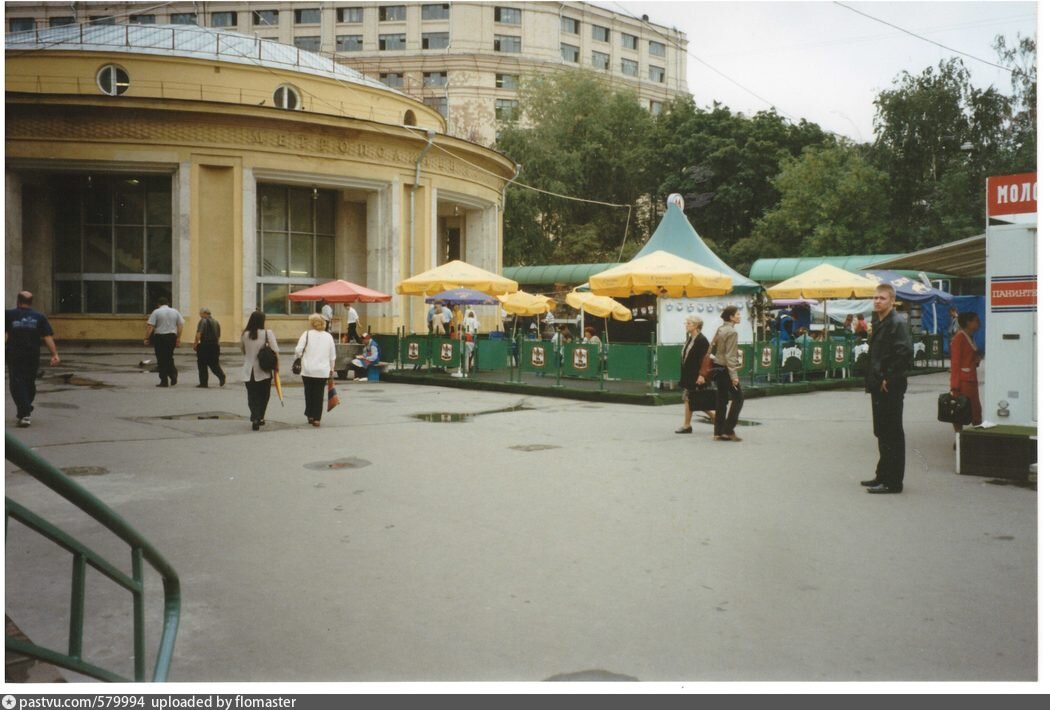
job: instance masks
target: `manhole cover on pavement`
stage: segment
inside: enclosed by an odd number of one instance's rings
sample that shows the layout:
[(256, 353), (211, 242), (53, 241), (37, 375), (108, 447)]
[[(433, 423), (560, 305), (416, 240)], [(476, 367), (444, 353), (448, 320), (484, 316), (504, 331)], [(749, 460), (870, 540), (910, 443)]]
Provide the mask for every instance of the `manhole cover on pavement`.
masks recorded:
[(365, 467), (372, 464), (370, 461), (351, 457), (328, 461), (316, 462), (305, 464), (304, 468), (312, 470), (327, 470), (356, 469)]
[(193, 413), (177, 415), (166, 415), (158, 417), (159, 419), (170, 420), (227, 420), (242, 421), (246, 419), (244, 416), (226, 412), (205, 412), (201, 413)]
[(94, 476), (105, 475), (109, 473), (109, 470), (103, 467), (95, 466), (73, 466), (69, 467), (64, 467), (59, 470), (70, 476)]
[(526, 445), (518, 445), (509, 447), (510, 449), (529, 452), (562, 448), (560, 446), (543, 444), (528, 444)]

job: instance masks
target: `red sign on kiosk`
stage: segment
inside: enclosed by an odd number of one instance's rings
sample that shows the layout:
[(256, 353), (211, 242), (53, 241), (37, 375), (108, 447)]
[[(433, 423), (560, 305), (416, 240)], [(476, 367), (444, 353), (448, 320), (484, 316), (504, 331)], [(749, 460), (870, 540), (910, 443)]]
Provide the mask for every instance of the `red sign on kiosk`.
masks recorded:
[(1037, 212), (1037, 172), (1026, 173), (1004, 176), (989, 177), (987, 181), (987, 213), (989, 217), (1018, 214), (1028, 214)]

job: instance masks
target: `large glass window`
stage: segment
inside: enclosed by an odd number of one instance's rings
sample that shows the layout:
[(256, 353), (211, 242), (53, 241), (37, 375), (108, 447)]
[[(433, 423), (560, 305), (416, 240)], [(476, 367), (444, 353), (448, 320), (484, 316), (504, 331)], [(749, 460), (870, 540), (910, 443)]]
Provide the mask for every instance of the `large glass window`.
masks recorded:
[(345, 7), (337, 9), (337, 21), (341, 23), (363, 23), (363, 7)]
[(309, 8), (307, 9), (296, 9), (294, 12), (294, 18), (295, 24), (319, 24), (321, 21), (321, 12), (320, 8)]
[(521, 10), (516, 8), (496, 7), (494, 10), (494, 18), (496, 23), (519, 25), (521, 24)]
[(186, 25), (197, 25), (197, 17), (196, 13), (172, 13), (170, 20), (171, 24)]
[(575, 46), (563, 43), (561, 46), (561, 54), (564, 61), (579, 63), (579, 48)]
[(602, 70), (608, 70), (610, 65), (610, 56), (609, 54), (596, 51), (592, 51), (592, 66), (597, 69)]
[(517, 89), (519, 86), (519, 75), (509, 74), (498, 74), (495, 75), (495, 85), (497, 88), (512, 89)]
[(444, 3), (440, 4), (423, 4), (421, 7), (421, 20), (445, 20), (449, 19), (449, 3)]
[(73, 16), (62, 16), (58, 17), (53, 17), (49, 19), (49, 27), (57, 27), (75, 24), (76, 20)]
[(128, 20), (129, 24), (149, 25), (156, 24), (156, 15), (150, 14), (131, 15)]
[(211, 27), (234, 27), (237, 23), (237, 19), (236, 12), (213, 12), (211, 15)]
[(423, 102), (428, 106), (438, 111), (443, 117), (448, 118), (448, 99), (444, 96), (439, 96), (437, 97), (424, 97)]
[(354, 52), (363, 50), (363, 35), (337, 35), (336, 40), (336, 50), (339, 52)]
[(406, 36), (403, 32), (399, 34), (383, 34), (379, 35), (379, 51), (405, 50), (406, 45)]
[(592, 39), (606, 43), (610, 41), (610, 29), (599, 25), (592, 25)]
[(664, 57), (666, 54), (666, 45), (660, 42), (649, 40), (649, 51), (651, 56)]
[(252, 11), (252, 23), (256, 26), (278, 26), (279, 12), (276, 10), (259, 10), (257, 11)]
[(622, 42), (622, 46), (627, 49), (637, 50), (638, 46), (638, 37), (627, 33), (621, 33)]
[(379, 9), (379, 21), (404, 21), (406, 18), (406, 6), (402, 5), (398, 5), (394, 6), (381, 6)]
[(425, 87), (445, 87), (448, 83), (448, 77), (447, 72), (444, 71), (440, 72), (423, 72), (423, 83)]
[(665, 78), (664, 68), (656, 66), (649, 66), (649, 79), (654, 82), (663, 83)]
[(639, 66), (637, 61), (623, 59), (621, 64), (622, 68), (622, 73), (627, 76), (638, 77), (638, 70)]
[(102, 92), (108, 95), (113, 96), (121, 95), (127, 91), (130, 86), (130, 81), (128, 73), (123, 68), (116, 65), (106, 65), (100, 69), (97, 75), (97, 84)]
[(449, 47), (449, 32), (434, 32), (432, 33), (422, 33), (421, 40), (421, 48), (425, 50), (430, 49), (444, 49)]
[(269, 185), (259, 185), (257, 197), (258, 252), (257, 273), (259, 283), (258, 304), (265, 312), (274, 314), (305, 313), (309, 305), (289, 303), (287, 296), (290, 292), (335, 278), (335, 252), (336, 192), (326, 190)]
[(495, 99), (495, 111), (497, 120), (508, 122), (516, 122), (519, 117), (519, 101), (511, 99)]
[(32, 18), (10, 18), (8, 22), (10, 32), (30, 31), (35, 29), (35, 20)]
[(495, 35), (494, 42), (494, 51), (502, 53), (521, 53), (521, 37), (517, 36)]
[(404, 86), (404, 73), (379, 73), (379, 79), (382, 83), (391, 88), (400, 89)]
[(319, 52), (321, 47), (321, 36), (299, 36), (294, 38), (294, 45), (300, 49), (312, 52)]
[(170, 176), (116, 175), (91, 174), (58, 178), (53, 184), (55, 194), (54, 311), (58, 313), (147, 313), (160, 295), (170, 297), (172, 281), (172, 197)]
[(578, 35), (580, 30), (580, 22), (578, 19), (566, 17), (561, 17), (561, 31), (565, 33), (576, 34)]

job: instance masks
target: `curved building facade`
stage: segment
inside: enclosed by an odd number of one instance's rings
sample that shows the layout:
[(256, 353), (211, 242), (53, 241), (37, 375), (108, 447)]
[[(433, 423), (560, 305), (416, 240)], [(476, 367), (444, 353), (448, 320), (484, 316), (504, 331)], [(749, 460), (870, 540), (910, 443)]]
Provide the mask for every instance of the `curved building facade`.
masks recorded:
[[(234, 341), (252, 309), (262, 308), (280, 338), (296, 337), (302, 329), (305, 304), (289, 303), (287, 293), (338, 277), (393, 294), (398, 280), (456, 258), (496, 272), (501, 269), (501, 194), (515, 167), (501, 154), (446, 134), (446, 122), (437, 111), (353, 70), (312, 53), (264, 39), (193, 26), (73, 25), (6, 36), (6, 301), (23, 287), (36, 293), (36, 304), (48, 312), (60, 340), (132, 340), (142, 336), (144, 317), (163, 294), (195, 325), (197, 309), (206, 305), (224, 325), (224, 341)], [(396, 296), (390, 303), (358, 306), (366, 326), (389, 333), (401, 326), (423, 329), (423, 299)]]

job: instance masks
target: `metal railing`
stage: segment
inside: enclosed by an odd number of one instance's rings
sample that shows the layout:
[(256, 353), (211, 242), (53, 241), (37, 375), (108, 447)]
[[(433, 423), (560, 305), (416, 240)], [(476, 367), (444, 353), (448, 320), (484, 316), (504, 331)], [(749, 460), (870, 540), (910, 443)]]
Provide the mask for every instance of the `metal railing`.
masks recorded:
[(130, 546), (132, 571), (130, 577), (86, 545), (10, 498), (5, 497), (7, 524), (13, 519), (73, 554), (71, 608), (67, 651), (63, 652), (10, 636), (6, 636), (6, 649), (79, 673), (105, 681), (124, 682), (131, 680), (83, 659), (83, 644), (85, 613), (85, 588), (88, 565), (133, 595), (134, 681), (146, 681), (144, 561), (150, 564), (162, 578), (164, 597), (163, 626), (152, 677), (153, 682), (165, 682), (171, 664), (180, 615), (181, 598), (179, 578), (173, 567), (145, 538), (113, 510), (10, 434), (5, 432), (6, 459), (80, 509)]

